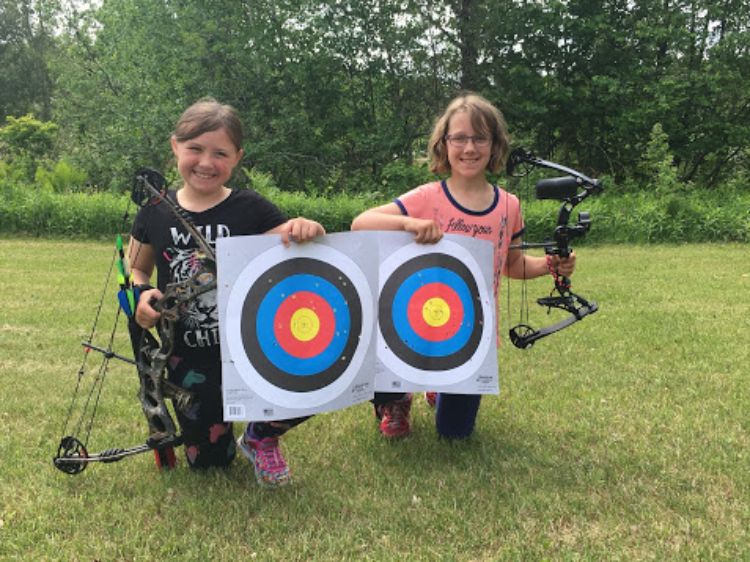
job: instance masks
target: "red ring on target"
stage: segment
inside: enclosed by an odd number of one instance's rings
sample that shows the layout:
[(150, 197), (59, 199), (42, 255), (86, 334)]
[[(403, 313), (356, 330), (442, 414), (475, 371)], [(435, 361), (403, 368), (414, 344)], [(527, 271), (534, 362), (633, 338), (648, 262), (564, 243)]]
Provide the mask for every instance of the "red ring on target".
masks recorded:
[(329, 303), (318, 294), (308, 291), (298, 291), (288, 296), (280, 305), (274, 317), (274, 334), (277, 341), (284, 351), (295, 357), (305, 359), (316, 356), (328, 347), (334, 337), (335, 317)]
[(433, 282), (425, 285), (416, 290), (409, 301), (407, 313), (408, 320), (412, 328), (418, 335), (426, 340), (436, 342), (447, 340), (451, 338), (458, 332), (464, 319), (463, 305), (459, 296), (451, 287), (443, 283)]

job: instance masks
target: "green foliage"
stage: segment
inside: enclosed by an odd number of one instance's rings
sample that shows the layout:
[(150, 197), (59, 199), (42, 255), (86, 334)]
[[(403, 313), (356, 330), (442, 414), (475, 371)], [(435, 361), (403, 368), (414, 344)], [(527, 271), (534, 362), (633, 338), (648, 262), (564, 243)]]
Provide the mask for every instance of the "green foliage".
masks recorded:
[(128, 196), (105, 193), (58, 193), (48, 189), (44, 190), (22, 186), (11, 187), (6, 185), (3, 190), (3, 196), (0, 202), (0, 233), (24, 233), (36, 236), (61, 236), (73, 238), (95, 238), (110, 237), (130, 227), (130, 222), (122, 220), (129, 203)]
[(16, 186), (24, 184), (28, 181), (27, 175), (27, 171), (25, 163), (21, 163), (21, 165), (14, 163), (12, 164), (1, 159), (0, 160), (0, 191), (3, 191), (11, 189)]
[(57, 35), (61, 28), (57, 19), (62, 8), (60, 0), (3, 0), (0, 4), (0, 98), (0, 118), (7, 115), (21, 115), (31, 112), (45, 119), (51, 119), (51, 99), (53, 95), (53, 76), (50, 72), (49, 63), (54, 56), (57, 49)]
[[(602, 214), (612, 216), (615, 212), (619, 215), (614, 226), (615, 239), (630, 242), (682, 243), (698, 240), (707, 242), (714, 241), (750, 241), (750, 198), (747, 194), (737, 199), (727, 199), (719, 195), (707, 196), (705, 192), (694, 191), (687, 193), (676, 194), (660, 198), (651, 198), (644, 194), (630, 195), (617, 200), (603, 202)], [(628, 213), (629, 205), (633, 205), (633, 214)], [(601, 234), (606, 239), (612, 232)], [(592, 213), (600, 211), (592, 206)], [(594, 233), (593, 240), (598, 237)]]
[[(724, 193), (682, 189), (680, 192), (662, 195), (646, 192), (630, 192), (621, 189), (613, 182), (604, 182), (605, 192), (601, 195), (588, 200), (576, 211), (589, 211), (592, 222), (590, 230), (584, 238), (572, 241), (574, 246), (598, 243), (674, 243), (725, 241), (750, 242), (750, 193), (744, 192), (728, 196)], [(538, 241), (551, 237), (553, 226), (556, 222), (559, 204), (552, 201), (527, 201), (522, 201), (527, 241)], [(578, 218), (574, 213), (573, 222)]]
[[(750, 193), (744, 192), (729, 196), (725, 193), (691, 191), (662, 196), (646, 193), (620, 193), (616, 184), (605, 184), (605, 194), (588, 200), (583, 209), (590, 211), (593, 226), (584, 239), (574, 241), (574, 246), (596, 243), (673, 243), (725, 241), (750, 242)], [(128, 196), (104, 192), (60, 193), (23, 185), (15, 187), (2, 177), (3, 169), (0, 165), (0, 233), (25, 233), (37, 236), (102, 237), (108, 238), (129, 227), (129, 222), (122, 220), (130, 201)], [(366, 209), (392, 200), (392, 195), (379, 192), (354, 195), (344, 193), (318, 197), (302, 191), (285, 191), (278, 188), (267, 173), (246, 170), (248, 185), (275, 203), (290, 217), (303, 216), (320, 221), (328, 232), (348, 231), (354, 217)], [(539, 241), (551, 236), (559, 205), (551, 201), (524, 200), (523, 207), (528, 241)]]
[(35, 158), (42, 158), (48, 155), (53, 146), (58, 127), (55, 123), (43, 122), (34, 118), (30, 113), (18, 118), (6, 115), (6, 125), (0, 128), (0, 141), (4, 146), (4, 150), (10, 155), (27, 154)]
[(738, 153), (734, 159), (736, 164), (735, 170), (717, 190), (726, 198), (731, 198), (745, 194), (750, 190), (750, 147), (748, 147)]
[[(77, 13), (63, 25), (53, 25), (58, 8), (55, 0), (23, 1), (0, 16), (0, 55), (10, 80), (23, 98), (17, 105), (41, 104), (54, 113), (64, 157), (86, 172), (96, 189), (127, 190), (133, 170), (147, 165), (164, 170), (171, 157), (167, 138), (184, 107), (207, 94), (236, 106), (247, 128), (246, 166), (267, 171), (279, 185), (314, 195), (400, 190), (391, 164), (408, 166), (419, 157), (434, 120), (449, 99), (463, 87), (481, 91), (504, 111), (514, 138), (541, 156), (559, 155), (559, 160), (594, 176), (609, 175), (633, 190), (648, 187), (643, 177), (635, 177), (656, 122), (668, 136), (674, 169), (664, 167), (660, 184), (667, 192), (679, 188), (674, 180), (713, 189), (735, 173), (738, 156), (750, 136), (750, 59), (746, 55), (750, 44), (744, 23), (750, 16), (747, 4), (639, 2), (630, 7), (620, 2), (500, 3), (487, 0), (372, 0), (312, 3), (301, 0), (260, 0), (252, 3), (218, 0), (208, 3), (132, 0), (76, 5)], [(17, 77), (25, 69), (40, 95), (31, 96)], [(61, 31), (52, 39), (49, 29)], [(48, 71), (55, 81), (43, 79)]]
[(664, 132), (660, 123), (656, 123), (652, 128), (648, 144), (640, 166), (642, 174), (650, 188), (656, 193), (662, 196), (672, 194), (689, 187), (679, 181), (676, 167), (674, 163), (674, 158), (670, 151), (668, 135)]
[(315, 195), (300, 191), (283, 191), (276, 186), (269, 174), (255, 170), (242, 169), (249, 181), (247, 185), (277, 205), (290, 217), (304, 216), (320, 222), (328, 232), (348, 231), (355, 216), (366, 209), (376, 204), (372, 195), (363, 194), (359, 195), (335, 194), (331, 193), (327, 196)]
[(33, 180), (35, 171), (38, 166), (42, 165), (51, 158), (58, 128), (55, 123), (39, 121), (30, 114), (17, 118), (6, 116), (6, 125), (0, 128), (0, 158), (15, 167), (15, 173), (19, 179)]
[(85, 171), (77, 168), (65, 160), (60, 160), (50, 169), (42, 167), (37, 168), (35, 176), (35, 182), (40, 189), (60, 193), (71, 191), (81, 191), (86, 187), (87, 175)]
[(247, 187), (248, 187), (270, 198), (271, 194), (276, 194), (279, 190), (270, 173), (263, 172), (255, 168), (247, 168), (243, 167), (242, 172), (247, 181)]
[(431, 181), (434, 181), (435, 177), (433, 173), (429, 171), (426, 162), (420, 162), (413, 164), (408, 164), (402, 160), (396, 160), (385, 165), (380, 176), (381, 178), (381, 191), (390, 198), (395, 197), (413, 188)]
[[(221, 1), (209, 3), (154, 3), (149, 0), (128, 0), (106, 4), (82, 13), (67, 39), (65, 57), (57, 61), (59, 76), (56, 112), (65, 130), (65, 139), (72, 162), (87, 169), (94, 185), (124, 190), (128, 171), (146, 165), (163, 168), (169, 158), (168, 137), (182, 110), (201, 96), (210, 95), (237, 108), (247, 128), (246, 165), (269, 171), (278, 183), (294, 190), (356, 190), (363, 174), (374, 176), (365, 188), (376, 182), (383, 163), (401, 155), (411, 159), (412, 142), (432, 113), (432, 104), (425, 104), (425, 92), (434, 100), (423, 70), (413, 68), (411, 56), (421, 58), (421, 31), (403, 23), (401, 3), (394, 0), (372, 0), (349, 5), (332, 5), (323, 10), (299, 0), (247, 3)], [(386, 64), (381, 55), (392, 45), (400, 46)]]

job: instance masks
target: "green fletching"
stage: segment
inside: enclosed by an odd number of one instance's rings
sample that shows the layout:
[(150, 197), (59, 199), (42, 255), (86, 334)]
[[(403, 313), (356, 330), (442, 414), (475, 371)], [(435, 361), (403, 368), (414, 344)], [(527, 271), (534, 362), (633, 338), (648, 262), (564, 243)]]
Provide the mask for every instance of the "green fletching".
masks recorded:
[(117, 262), (117, 266), (119, 271), (118, 276), (118, 281), (121, 288), (128, 288), (130, 285), (129, 280), (130, 276), (126, 269), (123, 242), (122, 237), (119, 233), (116, 238), (116, 247), (119, 254), (119, 258)]
[(126, 293), (130, 307), (131, 311), (134, 316), (136, 308), (135, 304), (133, 291), (132, 289), (128, 289), (127, 288)]

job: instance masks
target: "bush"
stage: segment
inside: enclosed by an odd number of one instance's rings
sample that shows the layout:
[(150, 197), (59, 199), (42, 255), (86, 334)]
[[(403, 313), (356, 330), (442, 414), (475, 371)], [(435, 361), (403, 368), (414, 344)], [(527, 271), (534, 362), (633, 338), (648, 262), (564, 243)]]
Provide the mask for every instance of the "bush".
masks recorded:
[(7, 163), (12, 165), (19, 179), (28, 181), (32, 181), (37, 167), (45, 162), (50, 157), (58, 127), (55, 123), (39, 121), (30, 114), (17, 118), (6, 116), (6, 126), (0, 128), (0, 157)]
[[(661, 196), (645, 193), (617, 193), (615, 186), (605, 185), (606, 191), (602, 195), (588, 199), (574, 211), (571, 223), (575, 222), (578, 211), (589, 211), (592, 220), (590, 229), (584, 238), (573, 241), (573, 246), (592, 243), (686, 243), (709, 242), (750, 242), (750, 194), (739, 195), (731, 198), (708, 192), (694, 192)], [(527, 241), (541, 241), (552, 236), (557, 217), (559, 205), (549, 201), (526, 201), (523, 206)]]
[(98, 238), (112, 236), (116, 233), (129, 229), (132, 217), (123, 218), (128, 205), (129, 197), (107, 193), (58, 193), (23, 186), (15, 187), (6, 186), (3, 190), (3, 197), (0, 203), (0, 232), (38, 236), (62, 236), (72, 238)]
[(402, 161), (393, 161), (384, 166), (381, 175), (381, 191), (386, 197), (389, 200), (413, 188), (434, 180), (434, 176), (425, 163), (409, 165)]
[(356, 215), (368, 208), (386, 201), (385, 197), (381, 193), (349, 194), (335, 194), (330, 192), (326, 195), (314, 195), (306, 192), (288, 191), (282, 191), (275, 183), (270, 175), (260, 171), (243, 169), (243, 171), (248, 180), (248, 187), (253, 189), (277, 205), (290, 217), (304, 216), (320, 222), (328, 232), (348, 231), (352, 221)]
[[(662, 196), (646, 193), (621, 193), (617, 186), (605, 184), (605, 193), (588, 200), (577, 209), (591, 211), (592, 226), (585, 238), (573, 241), (574, 246), (590, 243), (671, 243), (727, 241), (750, 242), (750, 192), (735, 193), (730, 197), (718, 192), (691, 192), (670, 194)], [(136, 209), (129, 201), (129, 196), (110, 193), (60, 193), (42, 190), (21, 184), (13, 185), (0, 167), (0, 232), (41, 236), (61, 236), (83, 238), (111, 237), (129, 229)], [(251, 186), (276, 204), (290, 217), (303, 216), (320, 221), (328, 232), (347, 231), (354, 217), (365, 209), (387, 202), (391, 198), (382, 194), (312, 196), (306, 193), (281, 191), (268, 175), (252, 172), (247, 175)], [(552, 236), (560, 204), (553, 201), (523, 200), (527, 241), (540, 241)], [(124, 219), (125, 210), (130, 208), (130, 215)]]
[(70, 191), (81, 191), (86, 188), (87, 176), (86, 172), (80, 169), (76, 168), (65, 160), (61, 160), (54, 165), (51, 170), (45, 167), (38, 167), (35, 176), (35, 180), (40, 189), (57, 193), (62, 193)]
[(664, 132), (661, 123), (656, 123), (652, 128), (645, 152), (642, 156), (636, 173), (645, 179), (645, 189), (662, 196), (690, 190), (693, 186), (689, 183), (681, 182), (678, 176), (677, 168), (674, 162), (674, 157), (670, 149), (668, 135)]

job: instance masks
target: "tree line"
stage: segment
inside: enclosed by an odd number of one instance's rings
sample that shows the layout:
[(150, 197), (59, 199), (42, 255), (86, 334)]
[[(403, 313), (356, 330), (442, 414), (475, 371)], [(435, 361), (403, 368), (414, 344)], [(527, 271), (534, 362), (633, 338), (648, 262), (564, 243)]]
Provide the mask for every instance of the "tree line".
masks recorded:
[[(464, 89), (481, 93), (504, 111), (515, 144), (597, 176), (607, 176), (624, 185), (643, 186), (654, 167), (643, 163), (656, 135), (666, 143), (665, 157), (677, 181), (712, 190), (748, 171), (750, 129), (750, 0), (103, 0), (89, 4), (59, 0), (0, 0), (0, 111), (4, 124), (27, 114), (54, 125), (54, 146), (45, 153), (84, 171), (92, 187), (125, 190), (135, 169), (148, 165), (164, 169), (169, 161), (168, 136), (182, 110), (197, 99), (208, 95), (237, 107), (246, 127), (246, 168), (269, 174), (281, 188), (297, 190), (372, 191), (393, 183), (415, 182), (423, 171), (419, 164), (433, 122), (448, 100)], [(14, 145), (0, 135), (0, 155), (6, 162), (14, 156)]]

